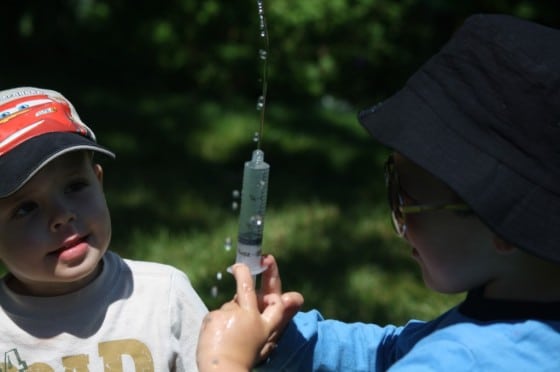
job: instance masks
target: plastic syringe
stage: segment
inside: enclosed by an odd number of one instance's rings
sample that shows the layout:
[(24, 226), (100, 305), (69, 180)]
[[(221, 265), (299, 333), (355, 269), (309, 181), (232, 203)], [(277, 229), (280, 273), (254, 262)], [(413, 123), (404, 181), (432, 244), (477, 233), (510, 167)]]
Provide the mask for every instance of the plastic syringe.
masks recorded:
[(247, 265), (251, 271), (252, 275), (256, 275), (261, 273), (267, 268), (261, 266), (262, 244), (265, 211), (266, 207), (269, 175), (270, 166), (264, 160), (264, 151), (257, 149), (253, 151), (251, 160), (244, 163), (243, 181), (241, 193), (241, 200), (239, 220), (237, 249), (236, 258), (236, 263), (243, 263)]

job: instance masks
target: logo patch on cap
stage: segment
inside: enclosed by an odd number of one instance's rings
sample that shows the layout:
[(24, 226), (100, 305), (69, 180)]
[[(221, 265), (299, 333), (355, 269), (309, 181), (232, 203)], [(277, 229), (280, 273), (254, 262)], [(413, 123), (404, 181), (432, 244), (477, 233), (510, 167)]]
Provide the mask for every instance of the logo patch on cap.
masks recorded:
[(0, 155), (4, 154), (20, 144), (32, 138), (46, 133), (55, 132), (74, 132), (92, 139), (94, 138), (89, 128), (82, 123), (77, 116), (73, 114), (73, 110), (69, 103), (63, 99), (58, 99), (52, 96), (36, 91), (31, 95), (14, 95), (9, 99), (0, 104)]

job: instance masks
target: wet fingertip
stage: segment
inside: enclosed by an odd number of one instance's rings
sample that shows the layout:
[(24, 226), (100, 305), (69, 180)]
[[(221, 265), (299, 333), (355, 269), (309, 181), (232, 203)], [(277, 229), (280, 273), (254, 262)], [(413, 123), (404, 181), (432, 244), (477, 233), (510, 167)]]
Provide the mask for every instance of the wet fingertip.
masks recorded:
[(291, 305), (302, 306), (304, 302), (304, 299), (302, 295), (296, 292), (292, 292), (290, 293), (285, 293), (281, 295), (282, 302), (286, 305)]
[(234, 273), (234, 266), (237, 264), (233, 264), (233, 265), (228, 266), (226, 270), (229, 273), (233, 275)]
[(231, 271), (231, 273), (234, 274), (243, 266), (245, 265), (242, 263), (236, 263), (231, 266), (230, 265)]
[(263, 254), (261, 257), (261, 264), (268, 266), (269, 266), (276, 261), (273, 255), (269, 254)]

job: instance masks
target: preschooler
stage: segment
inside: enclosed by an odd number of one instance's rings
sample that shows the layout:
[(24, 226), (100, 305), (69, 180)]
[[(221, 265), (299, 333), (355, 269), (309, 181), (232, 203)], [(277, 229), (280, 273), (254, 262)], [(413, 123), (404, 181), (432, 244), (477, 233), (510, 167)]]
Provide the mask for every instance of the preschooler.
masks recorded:
[(112, 152), (98, 144), (92, 130), (82, 122), (72, 104), (58, 92), (31, 87), (21, 87), (0, 91), (0, 257), (8, 272), (0, 282), (0, 353), (5, 363), (3, 368), (39, 371), (196, 371), (195, 352), (199, 328), (207, 309), (193, 289), (186, 275), (171, 266), (155, 263), (127, 260), (108, 250), (111, 236), (111, 221), (103, 190), (103, 168), (93, 159), (99, 155), (114, 157)]
[[(348, 323), (323, 319), (318, 311), (300, 312), (288, 321), (303, 300), (295, 293), (282, 294), (279, 285), (264, 285), (264, 301), (257, 301), (248, 269), (240, 264), (233, 270), (238, 283), (236, 298), (206, 317), (199, 342), (198, 363), (202, 371), (246, 371), (258, 362), (261, 370), (281, 371), (560, 371), (560, 191), (560, 31), (507, 15), (482, 14), (470, 17), (445, 46), (413, 75), (402, 89), (386, 101), (360, 113), (359, 120), (374, 138), (395, 151), (386, 163), (385, 174), (395, 230), (411, 245), (411, 255), (419, 263), (426, 286), (441, 293), (468, 293), (464, 302), (431, 321), (412, 320), (403, 326)], [(280, 282), (273, 259), (267, 258), (270, 272), (264, 278), (265, 282)], [(237, 342), (235, 335), (245, 334), (246, 342)]]

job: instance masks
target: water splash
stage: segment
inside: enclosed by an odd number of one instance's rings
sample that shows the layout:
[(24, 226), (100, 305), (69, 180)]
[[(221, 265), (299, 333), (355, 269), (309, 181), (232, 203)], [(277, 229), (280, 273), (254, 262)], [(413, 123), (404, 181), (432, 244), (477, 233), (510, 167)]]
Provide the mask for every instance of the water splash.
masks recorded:
[[(264, 163), (263, 157), (263, 153), (260, 149), (263, 136), (267, 92), (268, 80), (268, 54), (269, 42), (265, 16), (264, 15), (264, 0), (257, 0), (259, 23), (259, 36), (264, 46), (258, 50), (258, 56), (259, 60), (262, 64), (262, 75), (260, 80), (262, 83), (262, 91), (257, 100), (256, 108), (260, 113), (260, 124), (258, 130), (253, 133), (253, 141), (257, 146), (257, 150), (254, 151), (253, 158), (257, 152), (259, 159), (252, 159), (249, 165), (258, 165), (258, 169), (250, 168), (253, 172), (257, 171), (263, 174), (263, 166), (266, 166), (265, 170), (266, 180), (268, 177), (268, 164)], [(262, 232), (264, 213), (264, 206), (266, 202), (266, 191), (267, 182), (261, 179), (257, 185), (260, 194), (264, 195), (264, 203), (260, 203), (263, 209), (263, 213), (252, 215), (249, 220), (250, 227), (259, 229)], [(218, 283), (222, 281), (223, 277), (222, 272), (217, 271), (215, 279), (218, 282), (212, 286), (210, 290), (211, 297), (217, 298), (220, 292)], [(238, 190), (233, 190), (231, 208), (233, 211), (237, 211), (240, 206), (240, 198), (242, 193)], [(224, 243), (224, 249), (227, 253), (232, 250), (232, 238), (226, 237)], [(259, 246), (259, 255), (260, 253), (260, 244)]]
[(264, 47), (258, 50), (259, 59), (262, 61), (262, 92), (257, 101), (257, 110), (260, 111), (260, 125), (257, 140), (257, 149), (260, 149), (263, 135), (266, 103), (268, 79), (268, 60), (269, 40), (266, 20), (264, 14), (264, 0), (257, 0), (258, 13), (259, 19), (259, 35), (263, 42)]

